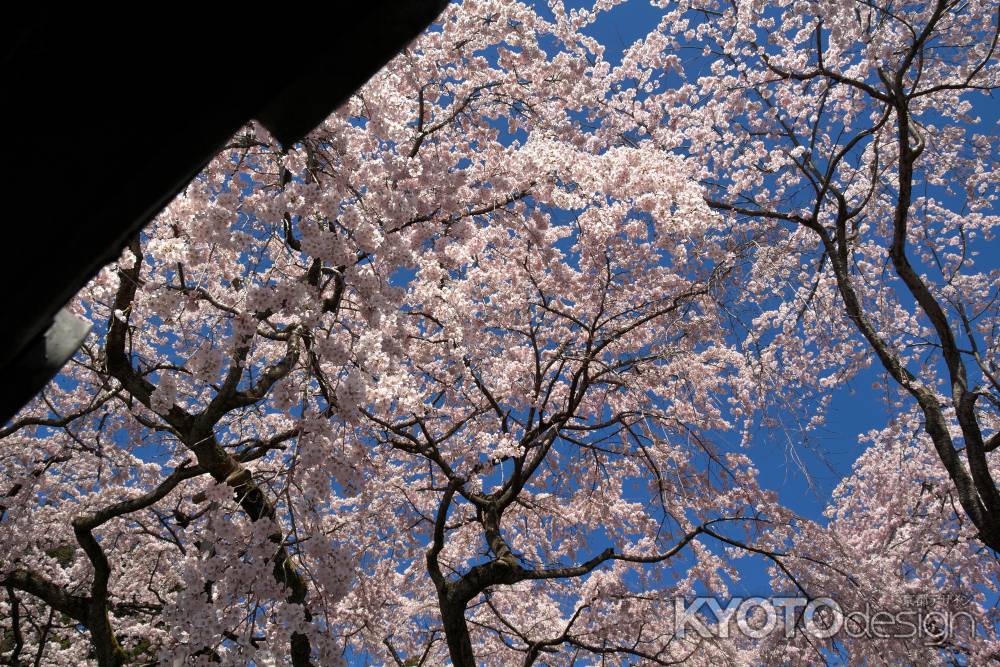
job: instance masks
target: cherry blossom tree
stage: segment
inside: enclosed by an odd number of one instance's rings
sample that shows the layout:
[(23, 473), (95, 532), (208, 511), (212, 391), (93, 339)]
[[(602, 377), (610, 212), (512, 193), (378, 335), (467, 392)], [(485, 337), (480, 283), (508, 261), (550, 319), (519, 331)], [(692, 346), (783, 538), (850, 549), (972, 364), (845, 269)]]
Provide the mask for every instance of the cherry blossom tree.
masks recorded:
[[(922, 424), (922, 412), (914, 405), (885, 427), (862, 436), (871, 445), (856, 462), (852, 473), (835, 489), (828, 508), (826, 526), (800, 521), (788, 545), (771, 544), (772, 549), (786, 548), (797, 556), (786, 561), (796, 581), (812, 595), (834, 598), (845, 616), (845, 630), (827, 641), (808, 643), (804, 632), (789, 640), (772, 638), (760, 649), (773, 660), (788, 660), (789, 664), (815, 664), (817, 643), (847, 662), (884, 662), (887, 656), (927, 664), (991, 664), (1000, 656), (995, 601), (998, 590), (996, 560), (980, 542), (976, 526), (958, 509), (954, 485), (941, 466), (934, 447)], [(775, 588), (797, 594), (784, 573), (775, 572)]]
[[(731, 659), (735, 647), (701, 645), (672, 637), (672, 599), (702, 584), (718, 587), (727, 562), (701, 542), (743, 546), (729, 536), (732, 524), (756, 534), (765, 515), (754, 503), (766, 496), (756, 485), (746, 457), (721, 455), (703, 434), (731, 428), (719, 409), (718, 396), (732, 393), (744, 361), (724, 340), (716, 296), (727, 279), (730, 256), (712, 233), (717, 216), (704, 203), (683, 161), (626, 147), (595, 154), (539, 140), (525, 145), (511, 171), (555, 175), (525, 199), (478, 225), (472, 219), (454, 231), (455, 244), (423, 254), (403, 306), (405, 357), (365, 369), (379, 379), (364, 413), (373, 430), (375, 471), (367, 487), (393, 488), (353, 519), (358, 537), (350, 541), (400, 553), (401, 561), (373, 560), (367, 580), (387, 582), (376, 591), (362, 584), (354, 593), (365, 612), (355, 623), (370, 645), (382, 640), (398, 663), (433, 652), (442, 633), (452, 665), (533, 663), (546, 653), (546, 664), (569, 664), (580, 653), (666, 664), (687, 659), (711, 664)], [(419, 609), (434, 609), (424, 623), (412, 623)], [(571, 219), (558, 215), (558, 208), (578, 212)], [(379, 517), (394, 517), (390, 532)]]
[[(716, 525), (730, 521), (755, 531), (753, 476), (745, 459), (720, 456), (699, 433), (729, 426), (715, 402), (743, 361), (722, 341), (714, 299), (732, 264), (684, 160), (625, 147), (605, 152), (572, 116), (598, 106), (604, 81), (587, 74), (596, 46), (565, 21), (547, 24), (526, 7), (470, 4), (454, 11), (298, 148), (283, 156), (260, 131), (240, 133), (217, 160), (81, 294), (73, 309), (103, 327), (59, 380), (4, 431), (9, 460), (3, 561), (15, 661), (31, 652), (52, 662), (261, 661), (332, 664), (360, 626), (359, 649), (398, 656), (417, 640), (385, 627), (423, 629), (387, 613), (388, 602), (367, 590), (402, 567), (421, 568), (393, 592), (408, 603), (433, 598), (430, 626), (440, 625), (446, 642), (424, 647), (437, 657), (445, 646), (455, 664), (505, 663), (518, 653), (528, 662), (562, 647), (666, 662), (691, 655), (696, 645), (670, 641), (659, 626), (619, 627), (632, 613), (619, 599), (639, 589), (627, 579), (636, 570), (660, 586), (661, 605), (699, 580), (717, 580), (725, 562), (695, 539), (729, 540)], [(684, 576), (660, 567), (683, 551), (692, 552)], [(576, 581), (606, 565), (616, 568), (579, 589)], [(539, 44), (545, 36), (563, 45), (551, 56)], [(525, 592), (538, 619), (517, 610)], [(367, 575), (349, 596), (355, 566)], [(627, 485), (639, 488), (645, 498), (624, 499)], [(558, 607), (572, 603), (576, 611), (563, 620)], [(404, 267), (416, 267), (410, 280), (395, 277)], [(702, 659), (733, 652), (717, 646)], [(384, 559), (387, 542), (401, 553)], [(587, 553), (602, 536), (609, 546)]]
[[(605, 127), (636, 147), (652, 144), (699, 159), (706, 203), (727, 218), (732, 234), (755, 237), (757, 248), (743, 284), (750, 307), (733, 313), (763, 413), (752, 413), (755, 425), (794, 424), (803, 437), (822, 423), (831, 393), (875, 361), (882, 371), (876, 385), (894, 416), (886, 429), (866, 437), (868, 448), (830, 502), (826, 527), (799, 520), (772, 549), (790, 548), (789, 571), (776, 571), (775, 589), (834, 596), (846, 609), (914, 610), (913, 596), (954, 602), (932, 609), (965, 612), (975, 621), (938, 643), (921, 645), (910, 638), (843, 640), (824, 644), (855, 662), (884, 662), (889, 655), (932, 664), (983, 664), (997, 659), (996, 618), (989, 610), (997, 585), (995, 551), (1000, 545), (997, 476), (997, 318), (998, 270), (989, 250), (996, 224), (996, 115), (989, 97), (1000, 83), (996, 51), (1000, 22), (996, 3), (932, 2), (663, 2), (664, 16), (658, 28), (626, 52), (608, 100), (619, 120)], [(769, 659), (828, 660), (799, 635), (797, 655), (788, 641), (760, 646)]]
[(392, 283), (396, 269), (414, 264), (415, 253), (467, 218), (486, 215), (525, 197), (535, 181), (530, 172), (503, 191), (493, 176), (516, 151), (504, 137), (513, 132), (567, 133), (575, 96), (586, 94), (582, 57), (565, 47), (550, 55), (537, 45), (543, 34), (562, 41), (527, 8), (487, 4), (467, 11), (451, 8), (437, 27), (406, 51), (303, 143), (284, 154), (259, 128), (240, 133), (217, 159), (78, 298), (71, 308), (98, 325), (94, 335), (59, 379), (4, 429), (3, 570), (15, 662), (35, 653), (41, 661), (112, 664), (134, 661), (286, 660), (294, 664), (330, 664), (340, 656), (334, 607), (347, 588), (352, 568), (351, 546), (338, 538), (339, 516), (330, 510), (331, 496), (357, 494), (365, 475), (352, 422), (375, 380), (364, 370), (370, 357), (399, 357), (401, 289)]
[[(610, 98), (632, 139), (700, 157), (708, 204), (730, 217), (733, 228), (757, 236), (762, 244), (745, 289), (764, 310), (746, 321), (748, 346), (756, 348), (761, 386), (768, 392), (790, 392), (789, 405), (843, 382), (874, 358), (884, 370), (888, 390), (899, 389), (920, 407), (925, 429), (955, 489), (957, 501), (987, 547), (1000, 548), (1000, 497), (989, 458), (1000, 442), (997, 420), (997, 271), (981, 256), (997, 225), (995, 119), (980, 121), (989, 95), (1000, 83), (997, 48), (1000, 18), (993, 2), (662, 2), (665, 14), (657, 30), (629, 51), (617, 77), (638, 81)], [(703, 51), (703, 59), (683, 57), (690, 51)]]
[[(342, 664), (348, 659), (397, 665), (626, 664), (815, 664), (840, 651), (848, 661), (972, 664), (996, 660), (996, 486), (996, 271), (975, 262), (993, 228), (995, 147), (977, 128), (972, 97), (996, 86), (997, 9), (989, 3), (660, 2), (664, 20), (613, 64), (589, 29), (619, 3), (604, 0), (585, 10), (486, 0), (451, 4), (436, 24), (298, 146), (280, 148), (257, 125), (245, 129), (70, 305), (96, 329), (61, 375), (0, 433), (0, 652), (10, 664)], [(933, 591), (977, 623), (931, 647), (912, 637), (888, 640), (732, 635), (686, 633), (675, 623), (674, 600), (709, 594), (724, 598), (740, 578), (740, 556), (769, 564), (774, 593), (836, 598), (847, 608), (909, 609), (907, 594)], [(801, 419), (805, 433), (821, 423), (829, 392), (864, 369), (875, 353), (893, 421), (863, 439), (868, 448), (831, 499), (825, 523), (800, 518), (759, 483), (754, 462), (739, 448), (758, 431)]]

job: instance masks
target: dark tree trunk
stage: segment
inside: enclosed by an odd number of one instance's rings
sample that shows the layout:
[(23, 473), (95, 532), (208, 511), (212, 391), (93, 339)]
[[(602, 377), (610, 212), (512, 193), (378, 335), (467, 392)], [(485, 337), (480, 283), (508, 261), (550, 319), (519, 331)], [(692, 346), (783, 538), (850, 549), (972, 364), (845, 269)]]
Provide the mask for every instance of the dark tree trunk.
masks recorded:
[(465, 616), (466, 605), (455, 602), (448, 593), (439, 594), (439, 598), (443, 624), (450, 655), (454, 667), (476, 667), (476, 661)]

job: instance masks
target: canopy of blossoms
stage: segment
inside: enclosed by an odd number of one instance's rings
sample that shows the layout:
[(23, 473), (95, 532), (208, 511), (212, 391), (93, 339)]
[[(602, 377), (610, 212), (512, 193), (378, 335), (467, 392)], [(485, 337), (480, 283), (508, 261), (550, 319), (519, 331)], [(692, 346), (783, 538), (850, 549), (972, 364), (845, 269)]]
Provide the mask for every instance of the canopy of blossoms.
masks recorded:
[[(985, 96), (1000, 85), (996, 51), (1000, 8), (988, 1), (655, 0), (661, 19), (618, 58), (608, 58), (592, 27), (621, 8), (612, 0), (570, 11), (563, 4), (470, 0), (449, 5), (438, 21), (299, 145), (280, 147), (256, 124), (242, 130), (192, 183), (69, 304), (95, 328), (63, 372), (0, 432), (0, 657), (14, 665), (535, 665), (990, 664), (998, 659), (996, 549), (1000, 547), (998, 309), (1000, 270), (989, 249), (997, 223), (996, 118), (982, 120)], [(805, 439), (824, 423), (833, 390), (871, 373), (890, 418), (860, 437), (862, 454), (828, 500), (825, 516), (803, 516), (763, 483), (749, 445), (767, 431)], [(702, 634), (678, 624), (677, 603), (701, 596), (728, 598), (751, 567), (766, 568), (766, 595), (835, 600), (844, 613), (874, 609), (897, 614), (887, 633), (808, 633), (813, 617), (793, 613), (790, 633), (729, 633), (726, 618), (698, 616)], [(928, 637), (898, 628), (899, 613), (962, 613), (966, 623)]]

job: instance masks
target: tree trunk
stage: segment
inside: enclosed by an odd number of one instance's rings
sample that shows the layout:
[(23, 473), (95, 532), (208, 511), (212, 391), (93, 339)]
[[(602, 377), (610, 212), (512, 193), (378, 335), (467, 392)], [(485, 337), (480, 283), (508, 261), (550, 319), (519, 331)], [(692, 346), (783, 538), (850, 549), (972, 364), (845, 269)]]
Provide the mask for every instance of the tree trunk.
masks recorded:
[(476, 667), (476, 661), (472, 646), (468, 627), (465, 616), (466, 606), (451, 599), (447, 593), (439, 594), (440, 606), (444, 628), (450, 655), (454, 667)]

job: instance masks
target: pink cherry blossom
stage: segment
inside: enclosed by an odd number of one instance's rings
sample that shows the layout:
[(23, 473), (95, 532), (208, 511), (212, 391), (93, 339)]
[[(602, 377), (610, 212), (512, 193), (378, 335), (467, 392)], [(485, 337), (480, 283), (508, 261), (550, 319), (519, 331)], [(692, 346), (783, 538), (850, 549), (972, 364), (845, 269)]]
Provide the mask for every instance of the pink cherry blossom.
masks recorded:
[[(328, 665), (825, 664), (989, 664), (996, 661), (1000, 498), (997, 486), (1000, 273), (988, 255), (996, 226), (996, 128), (981, 118), (999, 78), (996, 3), (768, 0), (654, 0), (663, 16), (612, 60), (593, 30), (623, 7), (609, 0), (583, 8), (492, 0), (451, 3), (436, 23), (297, 146), (279, 147), (257, 122), (246, 128), (68, 306), (95, 329), (60, 375), (0, 432), (0, 657), (12, 664), (64, 665), (185, 664)], [(747, 569), (769, 567), (768, 594), (835, 599), (844, 611), (962, 612), (975, 622), (930, 645), (917, 636), (811, 638), (798, 615), (793, 636), (725, 634), (720, 619), (704, 621), (715, 637), (684, 633), (673, 613), (678, 600), (736, 595)], [(861, 455), (827, 501), (826, 517), (801, 517), (761, 480), (783, 451), (761, 459), (747, 445), (768, 434), (809, 441), (824, 424), (836, 390), (873, 377), (888, 419), (860, 438)]]

